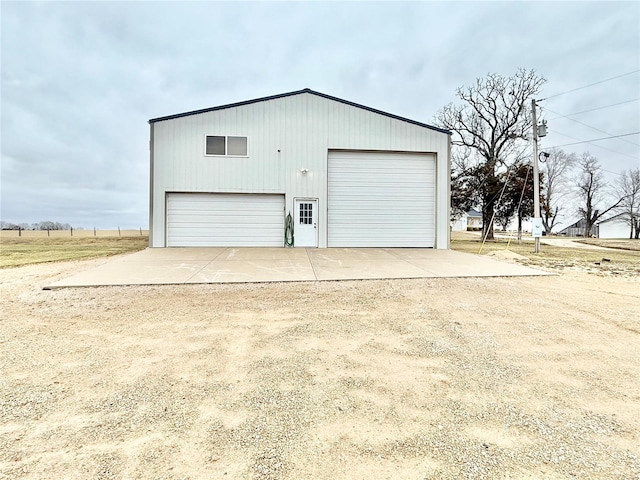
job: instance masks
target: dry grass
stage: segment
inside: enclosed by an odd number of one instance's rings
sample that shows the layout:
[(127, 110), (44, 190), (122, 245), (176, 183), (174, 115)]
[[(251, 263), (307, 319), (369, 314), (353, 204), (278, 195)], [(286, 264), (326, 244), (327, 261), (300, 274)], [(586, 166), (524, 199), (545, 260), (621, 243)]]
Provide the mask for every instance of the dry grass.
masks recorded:
[(130, 237), (50, 237), (30, 238), (26, 237), (2, 238), (0, 244), (0, 268), (14, 267), (33, 264), (94, 258), (138, 251), (148, 247), (148, 236), (132, 236)]
[[(14, 267), (31, 264), (94, 258), (138, 251), (148, 247), (148, 236), (99, 237), (25, 237), (21, 237), (0, 235), (0, 268)], [(515, 239), (510, 242), (508, 249), (527, 258), (519, 262), (526, 265), (561, 271), (569, 269), (577, 269), (595, 273), (639, 275), (640, 271), (640, 240), (631, 240), (582, 239), (582, 243), (619, 249), (619, 251), (604, 251), (580, 249), (543, 245), (540, 253), (535, 255), (533, 243), (525, 241), (519, 244)], [(464, 232), (454, 232), (451, 244), (453, 250), (476, 254), (486, 254), (507, 249), (508, 242), (505, 238), (487, 241), (480, 252), (481, 242), (478, 236)]]
[(599, 246), (603, 247), (619, 249), (623, 250), (640, 251), (640, 239), (581, 239), (576, 241), (586, 244)]
[[(546, 245), (541, 245), (541, 252), (537, 254), (534, 251), (534, 244), (530, 241), (524, 241), (518, 245), (517, 240), (512, 240), (508, 247), (509, 250), (527, 258), (518, 262), (522, 264), (554, 271), (578, 270), (598, 274), (628, 275), (629, 276), (640, 275), (640, 251), (626, 250), (612, 251), (580, 249)], [(481, 241), (478, 236), (468, 234), (464, 232), (456, 233), (452, 236), (451, 247), (454, 250), (478, 255), (481, 245)], [(492, 241), (487, 241), (482, 248), (481, 254), (486, 254), (507, 249), (508, 239), (497, 239)], [(603, 243), (602, 246), (610, 246), (607, 241), (607, 245)]]
[(148, 230), (136, 229), (95, 229), (74, 229), (73, 231), (67, 230), (24, 230), (20, 231), (16, 230), (0, 230), (0, 239), (24, 237), (29, 238), (72, 237), (123, 237), (148, 236)]

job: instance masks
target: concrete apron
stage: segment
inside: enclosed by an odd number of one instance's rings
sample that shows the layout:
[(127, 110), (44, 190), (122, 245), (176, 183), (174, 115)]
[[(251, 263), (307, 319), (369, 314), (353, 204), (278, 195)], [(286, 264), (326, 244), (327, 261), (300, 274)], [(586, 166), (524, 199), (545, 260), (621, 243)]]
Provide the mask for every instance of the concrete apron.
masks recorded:
[(43, 289), (96, 286), (243, 283), (350, 280), (453, 277), (537, 276), (551, 274), (524, 266), (475, 255), (446, 250), (403, 248), (329, 248), (325, 249), (285, 248), (213, 248), (149, 248), (143, 251), (106, 260), (103, 264), (48, 285)]

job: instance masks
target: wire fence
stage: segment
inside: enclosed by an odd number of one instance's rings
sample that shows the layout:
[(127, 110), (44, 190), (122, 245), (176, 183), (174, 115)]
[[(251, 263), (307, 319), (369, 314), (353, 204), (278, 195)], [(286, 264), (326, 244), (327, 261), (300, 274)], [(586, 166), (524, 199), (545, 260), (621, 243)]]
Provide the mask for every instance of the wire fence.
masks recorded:
[(118, 227), (115, 229), (81, 229), (59, 230), (33, 230), (27, 229), (5, 230), (0, 230), (0, 238), (15, 238), (19, 237), (32, 238), (44, 238), (49, 237), (53, 238), (68, 237), (78, 237), (82, 238), (91, 237), (123, 237), (148, 236), (148, 230), (140, 228), (136, 229), (122, 229)]

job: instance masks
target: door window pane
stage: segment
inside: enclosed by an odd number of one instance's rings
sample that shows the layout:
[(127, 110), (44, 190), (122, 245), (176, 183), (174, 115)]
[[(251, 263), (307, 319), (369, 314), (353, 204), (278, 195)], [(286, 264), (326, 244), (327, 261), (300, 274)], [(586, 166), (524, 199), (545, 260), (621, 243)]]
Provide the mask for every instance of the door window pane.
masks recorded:
[(313, 205), (312, 203), (299, 203), (299, 224), (304, 225), (311, 225), (312, 223), (313, 213), (312, 209)]

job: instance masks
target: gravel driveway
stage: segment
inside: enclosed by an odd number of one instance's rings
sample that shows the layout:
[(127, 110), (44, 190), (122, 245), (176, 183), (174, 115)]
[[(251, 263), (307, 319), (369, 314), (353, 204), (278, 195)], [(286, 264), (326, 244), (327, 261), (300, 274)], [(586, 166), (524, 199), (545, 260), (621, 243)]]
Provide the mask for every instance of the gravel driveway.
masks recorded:
[(549, 277), (442, 279), (143, 287), (111, 287), (41, 291), (41, 285), (97, 264), (89, 261), (24, 267), (0, 271), (2, 300), (0, 331), (0, 478), (140, 479), (385, 479), (538, 479), (640, 479), (640, 278), (611, 278), (575, 273)]

